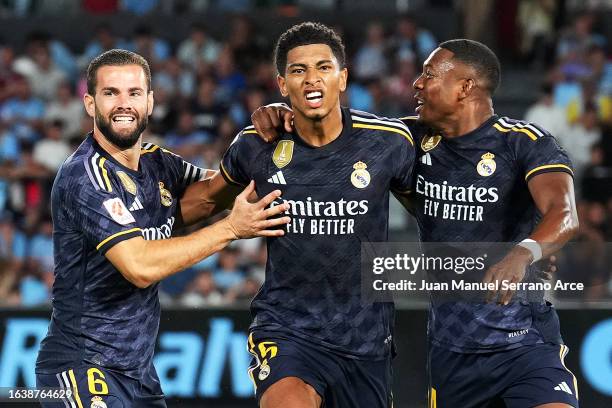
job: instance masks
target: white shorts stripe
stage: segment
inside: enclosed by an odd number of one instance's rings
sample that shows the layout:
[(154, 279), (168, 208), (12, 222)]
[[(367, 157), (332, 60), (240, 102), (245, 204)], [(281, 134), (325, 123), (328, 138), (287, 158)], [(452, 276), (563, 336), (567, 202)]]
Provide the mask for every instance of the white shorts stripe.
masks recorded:
[[(65, 371), (61, 373), (62, 378), (66, 387), (67, 388), (71, 388), (71, 386), (67, 376), (66, 371)], [(67, 399), (70, 404), (70, 407), (73, 408), (77, 408), (76, 404), (72, 396), (71, 396), (67, 398)]]

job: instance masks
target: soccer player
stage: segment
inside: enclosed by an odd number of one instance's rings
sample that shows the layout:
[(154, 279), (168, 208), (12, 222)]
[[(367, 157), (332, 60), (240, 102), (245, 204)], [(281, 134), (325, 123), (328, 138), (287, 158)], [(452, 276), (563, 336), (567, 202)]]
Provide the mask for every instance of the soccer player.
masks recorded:
[[(252, 181), (237, 198), (229, 216), (214, 224), (183, 237), (170, 238), (178, 224), (189, 225), (211, 211), (206, 203), (199, 203), (185, 192), (186, 187), (203, 176), (203, 171), (156, 145), (142, 144), (141, 137), (153, 108), (150, 71), (147, 61), (137, 54), (122, 50), (109, 50), (93, 60), (87, 71), (88, 92), (84, 97), (85, 109), (94, 120), (94, 129), (76, 151), (61, 167), (52, 190), (51, 205), (54, 224), (55, 280), (53, 287), (53, 313), (47, 336), (42, 342), (36, 366), (37, 387), (72, 388), (72, 394), (62, 402), (43, 402), (44, 407), (165, 407), (164, 397), (152, 361), (160, 317), (157, 282), (224, 248), (235, 239), (256, 236), (283, 236), (283, 230), (273, 229), (288, 223), (288, 217), (267, 218), (279, 215), (286, 209), (284, 205), (265, 209), (281, 192), (274, 190), (253, 205), (246, 198), (255, 190)], [(181, 207), (182, 196), (189, 199), (189, 205)]]
[[(425, 62), (422, 73), (415, 82), (418, 117), (403, 118), (417, 139), (417, 160), (415, 165), (414, 210), (423, 242), (513, 242), (518, 243), (502, 260), (488, 269), (483, 282), (519, 282), (523, 280), (532, 263), (555, 252), (569, 240), (577, 228), (571, 164), (567, 156), (550, 134), (536, 125), (495, 115), (491, 97), (500, 80), (500, 66), (497, 57), (484, 45), (474, 41), (459, 39), (442, 43)], [(430, 348), (429, 357), (430, 407), (485, 407), (503, 404), (508, 407), (566, 408), (579, 406), (576, 379), (563, 362), (568, 350), (561, 340), (558, 318), (553, 307), (542, 298), (535, 302), (514, 298), (510, 290), (490, 294), (498, 303), (442, 301), (433, 295), (429, 326)], [(254, 118), (258, 132), (268, 139), (274, 139), (273, 128), (284, 123), (285, 129), (291, 129), (289, 111), (282, 113), (283, 121), (279, 120), (276, 108), (271, 107), (255, 113)]]
[(392, 303), (365, 303), (361, 297), (360, 242), (387, 241), (389, 192), (404, 195), (411, 185), (414, 150), (412, 135), (401, 121), (388, 119), (341, 107), (340, 95), (346, 88), (347, 74), (343, 42), (331, 29), (319, 23), (304, 23), (293, 27), (280, 36), (275, 48), (278, 85), (283, 96), (288, 97), (295, 114), (295, 131), (282, 133), (278, 140), (270, 144), (263, 141), (251, 125), (240, 132), (222, 159), (221, 175), (211, 178), (208, 191), (202, 190), (200, 196), (209, 201), (222, 203), (217, 197), (255, 179), (258, 195), (262, 196), (280, 186), (284, 192), (271, 206), (289, 204), (291, 219), (284, 236), (269, 239), (265, 282), (250, 306), (254, 318), (247, 345), (255, 359), (250, 372), (260, 406), (264, 408), (347, 408), (387, 408), (391, 406), (391, 363), (394, 311)]

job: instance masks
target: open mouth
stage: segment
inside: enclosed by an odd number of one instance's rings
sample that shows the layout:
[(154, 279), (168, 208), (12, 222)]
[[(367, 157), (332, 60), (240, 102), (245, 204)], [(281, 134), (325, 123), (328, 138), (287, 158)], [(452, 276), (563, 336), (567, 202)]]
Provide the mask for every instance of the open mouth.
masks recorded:
[(112, 117), (112, 119), (113, 123), (120, 124), (129, 124), (133, 123), (136, 119), (134, 116), (130, 115), (116, 115)]
[(305, 91), (305, 97), (307, 105), (312, 108), (317, 108), (321, 106), (322, 104), (323, 94), (321, 91), (317, 90), (313, 90), (309, 91)]
[(416, 112), (420, 111), (425, 103), (424, 100), (419, 97), (415, 96), (416, 102), (417, 100), (417, 105), (415, 109)]

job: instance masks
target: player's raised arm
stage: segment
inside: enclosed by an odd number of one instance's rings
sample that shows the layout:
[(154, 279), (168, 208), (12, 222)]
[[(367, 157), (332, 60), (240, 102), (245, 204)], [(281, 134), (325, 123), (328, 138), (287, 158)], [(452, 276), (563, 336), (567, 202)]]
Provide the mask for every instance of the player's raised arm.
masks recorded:
[(236, 197), (232, 211), (229, 216), (208, 227), (199, 230), (184, 237), (173, 238), (166, 240), (154, 240), (148, 241), (139, 236), (119, 242), (106, 252), (106, 256), (125, 278), (135, 285), (141, 288), (146, 287), (186, 268), (222, 249), (234, 240), (259, 236), (266, 237), (275, 237), (284, 235), (284, 229), (271, 229), (289, 223), (289, 217), (271, 218), (278, 215), (287, 210), (287, 203), (267, 208), (282, 193), (278, 190), (273, 191), (260, 200), (254, 203), (249, 203), (248, 198), (254, 191), (254, 185), (252, 181), (243, 192)]
[(293, 125), (292, 123), (294, 114), (290, 107), (284, 103), (274, 103), (257, 108), (251, 115), (251, 119), (256, 131), (261, 138), (267, 142), (273, 142), (279, 135), (279, 130), (285, 128), (283, 129), (289, 133), (293, 131)]

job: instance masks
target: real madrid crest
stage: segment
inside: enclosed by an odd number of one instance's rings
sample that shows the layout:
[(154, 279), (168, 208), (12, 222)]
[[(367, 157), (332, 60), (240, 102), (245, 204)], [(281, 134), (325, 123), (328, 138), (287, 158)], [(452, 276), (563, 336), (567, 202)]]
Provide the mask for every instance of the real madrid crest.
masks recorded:
[(294, 142), (290, 140), (281, 140), (278, 144), (273, 153), (272, 159), (275, 165), (280, 169), (284, 167), (290, 163), (292, 159), (294, 146)]
[(91, 400), (91, 403), (90, 408), (107, 408), (107, 406), (105, 402), (103, 401), (102, 397), (98, 396), (94, 396)]
[(371, 178), (369, 172), (365, 169), (367, 169), (367, 165), (360, 161), (353, 165), (354, 170), (351, 175), (351, 183), (356, 187), (361, 189), (368, 186)]
[(127, 191), (133, 195), (136, 195), (136, 186), (134, 182), (126, 173), (122, 171), (118, 171), (117, 174), (121, 182), (126, 190)]
[(270, 366), (265, 362), (260, 366), (259, 376), (258, 374), (258, 379), (261, 381), (265, 380), (269, 375), (271, 370)]
[(442, 136), (440, 135), (437, 135), (433, 136), (427, 136), (422, 139), (421, 143), (421, 147), (424, 152), (427, 152), (433, 149), (438, 145), (442, 138)]
[(162, 205), (169, 207), (172, 203), (172, 196), (170, 192), (166, 189), (164, 188), (164, 184), (163, 182), (159, 182), (159, 184), (161, 200)]
[(489, 152), (487, 152), (481, 156), (482, 161), (479, 161), (476, 167), (477, 171), (481, 176), (486, 177), (490, 176), (495, 172), (496, 168), (496, 163), (494, 160), (495, 155)]

